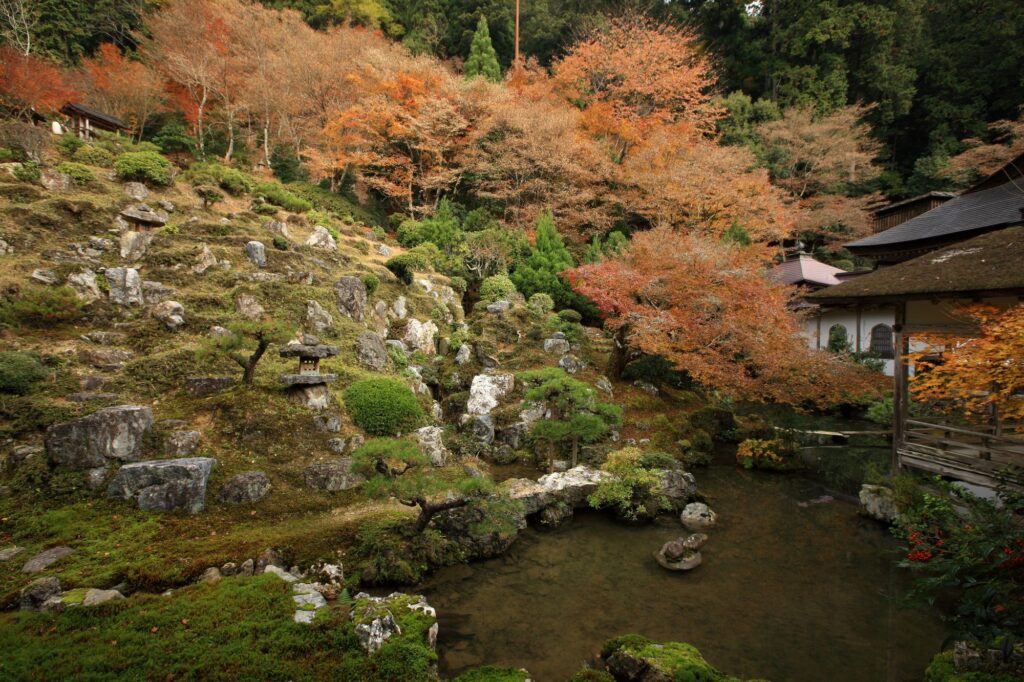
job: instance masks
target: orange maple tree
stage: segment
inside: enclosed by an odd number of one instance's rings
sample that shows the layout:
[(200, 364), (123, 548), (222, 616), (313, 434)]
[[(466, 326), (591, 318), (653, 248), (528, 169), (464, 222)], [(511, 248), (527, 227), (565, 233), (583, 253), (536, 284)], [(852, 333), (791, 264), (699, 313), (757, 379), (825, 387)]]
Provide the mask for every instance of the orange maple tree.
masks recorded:
[(688, 130), (692, 135), (711, 135), (722, 112), (711, 102), (710, 91), (714, 83), (711, 65), (692, 31), (656, 21), (641, 13), (630, 12), (613, 19), (573, 46), (565, 57), (554, 66), (554, 86), (564, 97), (584, 111), (584, 126), (597, 138), (605, 141), (615, 162), (624, 160), (632, 146), (645, 138), (653, 128), (668, 124), (678, 124), (676, 131)]
[[(911, 389), (915, 398), (937, 407), (960, 411), (970, 419), (983, 421), (995, 414), (1003, 421), (1024, 422), (1024, 304), (1018, 304), (1008, 309), (1002, 309), (987, 305), (977, 304), (958, 308), (957, 316), (978, 326), (979, 332), (974, 338), (932, 335), (914, 340), (924, 342), (929, 349), (910, 354), (916, 369), (911, 381)], [(945, 348), (937, 357), (934, 348)]]
[(162, 107), (167, 96), (163, 80), (158, 73), (145, 62), (128, 59), (117, 46), (111, 43), (104, 43), (95, 56), (84, 60), (82, 67), (85, 85), (87, 103), (126, 122), (134, 133), (140, 136), (148, 119)]
[(573, 269), (566, 274), (576, 291), (592, 299), (605, 317), (605, 325), (617, 333), (617, 341), (649, 354), (662, 356), (701, 383), (731, 397), (798, 404), (806, 402), (828, 404), (877, 392), (880, 376), (820, 351), (811, 350), (800, 336), (796, 317), (786, 309), (792, 290), (768, 279), (765, 274), (765, 250), (757, 245), (744, 246), (715, 240), (699, 234), (681, 234), (665, 226), (635, 235), (630, 246), (621, 257)]
[(31, 55), (24, 55), (8, 46), (0, 46), (0, 105), (7, 109), (15, 118), (23, 118), (33, 112), (44, 114), (57, 112), (67, 102), (79, 97), (80, 93), (67, 76), (58, 66), (44, 59)]

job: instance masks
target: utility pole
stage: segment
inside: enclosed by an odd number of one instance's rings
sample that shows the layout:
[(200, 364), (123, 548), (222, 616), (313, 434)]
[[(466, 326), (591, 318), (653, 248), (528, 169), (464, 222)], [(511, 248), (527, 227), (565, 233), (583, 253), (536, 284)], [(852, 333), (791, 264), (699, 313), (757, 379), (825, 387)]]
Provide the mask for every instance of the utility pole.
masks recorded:
[(519, 49), (520, 43), (520, 0), (516, 0), (515, 23), (515, 38), (514, 61), (514, 70), (518, 73), (520, 69), (520, 53)]

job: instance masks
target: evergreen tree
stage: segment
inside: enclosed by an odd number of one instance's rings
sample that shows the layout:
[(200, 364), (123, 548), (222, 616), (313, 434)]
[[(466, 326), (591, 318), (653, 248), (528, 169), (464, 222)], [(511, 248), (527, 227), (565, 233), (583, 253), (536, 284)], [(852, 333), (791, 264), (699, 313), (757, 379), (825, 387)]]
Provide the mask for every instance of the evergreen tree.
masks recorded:
[(535, 245), (526, 261), (517, 267), (512, 276), (518, 290), (527, 298), (536, 293), (546, 293), (550, 295), (558, 308), (578, 307), (583, 301), (559, 274), (576, 266), (574, 260), (556, 229), (552, 213), (549, 209), (541, 215), (537, 225)]
[(471, 79), (475, 77), (483, 77), (493, 82), (500, 82), (502, 78), (502, 72), (494, 49), (491, 40), (487, 21), (485, 16), (481, 15), (472, 42), (469, 56), (465, 64), (464, 72), (467, 79)]

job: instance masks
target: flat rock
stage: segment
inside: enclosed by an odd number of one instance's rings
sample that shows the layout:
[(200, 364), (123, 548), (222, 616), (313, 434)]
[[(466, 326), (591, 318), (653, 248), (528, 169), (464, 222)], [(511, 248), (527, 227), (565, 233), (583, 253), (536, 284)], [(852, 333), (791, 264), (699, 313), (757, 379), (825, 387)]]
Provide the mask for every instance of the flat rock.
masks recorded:
[(115, 601), (119, 601), (126, 598), (120, 591), (114, 589), (106, 590), (91, 588), (86, 591), (82, 602), (82, 606), (96, 606)]
[(0, 562), (8, 561), (13, 558), (19, 554), (23, 551), (22, 547), (15, 546), (11, 546), (1, 549), (0, 550)]
[(185, 380), (187, 389), (192, 396), (203, 397), (213, 395), (224, 391), (234, 386), (238, 381), (233, 377), (189, 377)]
[(707, 504), (699, 502), (694, 502), (686, 505), (680, 516), (681, 523), (688, 529), (694, 531), (698, 531), (713, 527), (717, 521), (717, 514), (709, 508)]
[(304, 471), (304, 478), (306, 485), (312, 488), (334, 492), (346, 490), (359, 486), (364, 482), (364, 478), (352, 471), (353, 460), (349, 457), (337, 460), (317, 463), (308, 466)]
[(221, 502), (228, 504), (245, 504), (258, 502), (268, 494), (271, 488), (271, 482), (265, 473), (261, 471), (251, 471), (239, 474), (226, 481), (220, 490), (218, 496)]
[(44, 571), (51, 565), (73, 553), (72, 548), (65, 546), (59, 546), (51, 548), (39, 553), (30, 559), (23, 565), (22, 572), (30, 574)]
[(137, 205), (128, 207), (120, 212), (120, 216), (129, 222), (148, 227), (161, 227), (167, 224), (169, 218), (166, 212), (162, 210), (154, 210), (145, 204), (139, 204)]
[(46, 431), (45, 444), (49, 460), (53, 465), (82, 470), (105, 466), (112, 461), (132, 462), (142, 456), (144, 435), (153, 423), (152, 411), (149, 407), (125, 405), (103, 409), (90, 415), (68, 422), (52, 426)]
[(595, 491), (601, 481), (612, 478), (611, 474), (585, 465), (581, 465), (562, 472), (548, 474), (538, 479), (538, 483), (549, 492), (562, 499), (574, 507), (583, 506), (586, 502), (586, 498)]
[(216, 460), (211, 458), (183, 458), (185, 459), (155, 460), (124, 465), (117, 472), (107, 491), (108, 497), (137, 501), (140, 510), (162, 512), (183, 511), (195, 514), (205, 509), (205, 496), (209, 474), (216, 465)]

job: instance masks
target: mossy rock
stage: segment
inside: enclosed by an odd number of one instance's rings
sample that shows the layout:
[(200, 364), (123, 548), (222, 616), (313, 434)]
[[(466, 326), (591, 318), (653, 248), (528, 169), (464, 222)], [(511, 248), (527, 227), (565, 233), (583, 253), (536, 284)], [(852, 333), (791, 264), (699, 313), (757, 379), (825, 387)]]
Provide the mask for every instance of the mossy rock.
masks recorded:
[(739, 682), (738, 678), (723, 673), (708, 663), (694, 646), (679, 642), (657, 643), (639, 635), (626, 635), (607, 641), (602, 648), (602, 656), (610, 673), (617, 679), (671, 680), (685, 682)]

